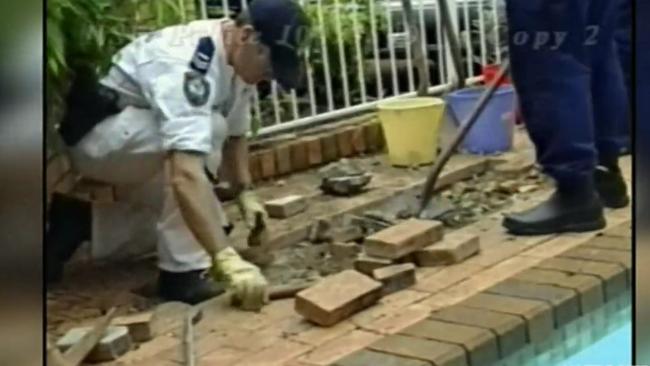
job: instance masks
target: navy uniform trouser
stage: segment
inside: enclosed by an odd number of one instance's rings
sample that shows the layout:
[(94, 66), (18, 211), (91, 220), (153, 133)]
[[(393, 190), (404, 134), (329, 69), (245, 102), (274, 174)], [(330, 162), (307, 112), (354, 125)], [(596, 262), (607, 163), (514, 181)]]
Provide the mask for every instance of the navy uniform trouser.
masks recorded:
[(624, 122), (623, 127), (624, 136), (621, 142), (622, 147), (629, 147), (630, 141), (631, 110), (633, 93), (632, 90), (632, 0), (620, 0), (620, 12), (619, 12), (617, 29), (615, 33), (615, 38), (617, 46), (619, 58), (623, 72), (624, 81), (626, 88), (628, 101), (627, 118)]
[(635, 24), (636, 30), (635, 35), (636, 79), (635, 83), (636, 89), (636, 142), (640, 153), (645, 157), (639, 161), (648, 160), (650, 151), (650, 123), (650, 1), (644, 0), (636, 0), (635, 13), (636, 20)]
[(509, 24), (509, 40), (513, 79), (520, 99), (523, 116), (530, 136), (536, 146), (538, 161), (547, 173), (557, 180), (558, 184), (572, 185), (590, 181), (598, 161), (616, 161), (626, 104), (625, 87), (614, 38), (614, 32), (618, 23), (619, 0), (507, 0), (507, 12)]

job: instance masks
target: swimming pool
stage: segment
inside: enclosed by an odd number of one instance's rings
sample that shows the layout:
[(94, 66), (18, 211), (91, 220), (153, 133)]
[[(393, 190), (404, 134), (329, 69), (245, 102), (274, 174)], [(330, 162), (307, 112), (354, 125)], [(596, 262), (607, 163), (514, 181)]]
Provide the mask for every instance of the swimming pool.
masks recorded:
[(620, 366), (632, 364), (631, 346), (632, 336), (630, 294), (608, 303), (601, 308), (568, 324), (554, 333), (544, 344), (529, 345), (507, 359), (495, 365), (500, 366)]
[(575, 366), (598, 365), (632, 365), (632, 359), (631, 346), (632, 330), (631, 321), (617, 330), (579, 352), (560, 364), (560, 366)]

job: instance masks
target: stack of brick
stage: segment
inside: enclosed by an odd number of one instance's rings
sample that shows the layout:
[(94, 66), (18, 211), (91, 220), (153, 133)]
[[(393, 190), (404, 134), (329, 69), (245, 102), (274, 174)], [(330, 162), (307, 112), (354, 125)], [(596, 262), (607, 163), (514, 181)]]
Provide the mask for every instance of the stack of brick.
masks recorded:
[(380, 231), (366, 238), (364, 242), (364, 252), (359, 255), (355, 262), (355, 268), (359, 271), (371, 276), (383, 284), (382, 294), (386, 295), (412, 286), (415, 282), (415, 267), (413, 263), (413, 255), (419, 250), (441, 240), (443, 236), (443, 227), (442, 223), (435, 221), (411, 219)]
[(364, 239), (364, 252), (359, 254), (354, 264), (356, 270), (368, 275), (372, 275), (373, 271), (385, 267), (397, 264), (414, 262), (415, 254), (419, 251), (441, 240), (443, 236), (443, 224), (439, 222), (435, 221), (411, 219), (379, 231)]
[(459, 263), (478, 253), (480, 248), (478, 235), (454, 232), (445, 236), (444, 240), (426, 247), (420, 250), (415, 253), (415, 260), (418, 266), (423, 267), (432, 267), (444, 265), (450, 265)]

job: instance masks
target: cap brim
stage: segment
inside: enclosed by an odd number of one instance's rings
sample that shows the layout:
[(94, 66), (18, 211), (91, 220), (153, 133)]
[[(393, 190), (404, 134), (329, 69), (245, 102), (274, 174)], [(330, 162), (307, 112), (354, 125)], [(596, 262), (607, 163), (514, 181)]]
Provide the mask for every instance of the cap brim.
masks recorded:
[(299, 88), (302, 77), (302, 63), (297, 53), (289, 47), (278, 46), (271, 48), (271, 58), (274, 80), (283, 88), (287, 90)]

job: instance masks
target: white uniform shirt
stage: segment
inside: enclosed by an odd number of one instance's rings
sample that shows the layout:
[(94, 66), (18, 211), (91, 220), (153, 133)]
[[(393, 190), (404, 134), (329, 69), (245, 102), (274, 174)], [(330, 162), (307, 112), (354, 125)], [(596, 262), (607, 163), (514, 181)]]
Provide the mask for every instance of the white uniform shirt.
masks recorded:
[[(244, 83), (227, 63), (222, 34), (222, 20), (202, 20), (183, 25), (173, 26), (139, 37), (121, 50), (113, 60), (114, 66), (101, 83), (118, 91), (130, 107), (146, 108), (153, 112), (153, 124), (134, 120), (143, 119), (141, 110), (124, 110), (122, 116), (110, 117), (98, 126), (97, 130), (106, 129), (118, 139), (119, 129), (100, 125), (110, 123), (117, 125), (121, 124), (133, 130), (120, 134), (129, 136), (132, 141), (114, 142), (109, 144), (116, 149), (122, 148), (118, 155), (128, 155), (140, 164), (144, 159), (135, 155), (160, 155), (173, 150), (198, 152), (208, 155), (208, 167), (214, 174), (221, 162), (221, 151), (224, 140), (229, 136), (244, 136), (250, 128), (250, 101), (253, 86)], [(215, 47), (213, 56), (204, 78), (209, 86), (209, 94), (206, 104), (197, 106), (190, 103), (184, 90), (186, 73), (191, 70), (190, 62), (202, 37), (211, 37)]]

